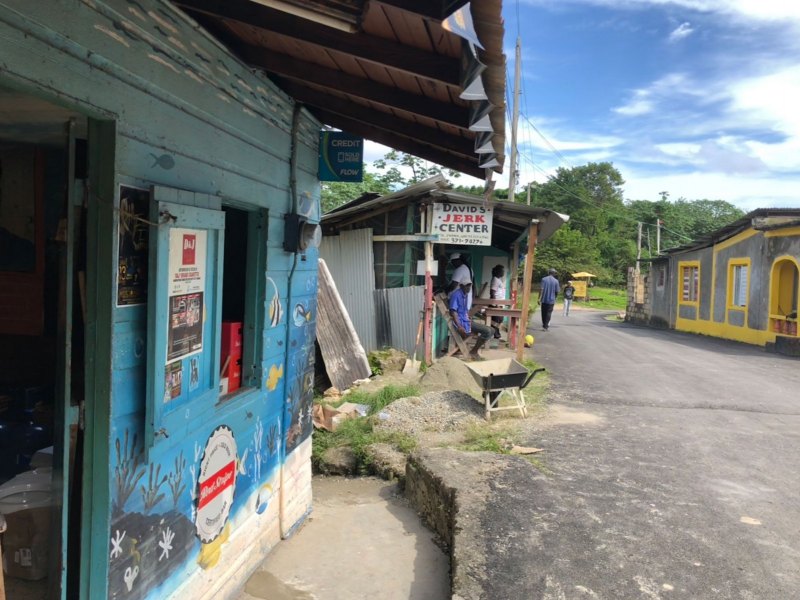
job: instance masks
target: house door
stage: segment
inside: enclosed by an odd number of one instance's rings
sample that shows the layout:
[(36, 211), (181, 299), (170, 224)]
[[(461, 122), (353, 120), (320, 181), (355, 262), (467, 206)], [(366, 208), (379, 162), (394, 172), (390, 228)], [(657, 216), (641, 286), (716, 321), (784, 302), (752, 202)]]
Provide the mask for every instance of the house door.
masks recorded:
[(770, 320), (771, 330), (777, 333), (793, 336), (797, 336), (798, 297), (800, 290), (800, 273), (797, 262), (791, 256), (777, 259), (773, 265), (771, 277)]
[(8, 600), (68, 598), (67, 555), (79, 538), (81, 437), (79, 418), (83, 387), (83, 318), (81, 294), (87, 260), (82, 232), (86, 122), (82, 115), (27, 95), (0, 87), (0, 107), (4, 121), (0, 129), (0, 454), (0, 510), (7, 524), (2, 540), (4, 589)]

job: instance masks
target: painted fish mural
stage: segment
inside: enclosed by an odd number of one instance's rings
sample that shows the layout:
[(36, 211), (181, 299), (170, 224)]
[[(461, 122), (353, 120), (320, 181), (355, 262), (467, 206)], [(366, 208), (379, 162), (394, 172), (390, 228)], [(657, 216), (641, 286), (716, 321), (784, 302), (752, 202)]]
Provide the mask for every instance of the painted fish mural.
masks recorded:
[(293, 321), (294, 325), (298, 327), (302, 327), (312, 320), (312, 312), (299, 302), (295, 307), (293, 313)]
[(277, 286), (273, 279), (269, 277), (267, 277), (268, 282), (270, 283), (273, 289), (273, 294), (270, 302), (269, 309), (270, 326), (275, 327), (279, 324), (283, 314), (283, 308), (280, 299)]

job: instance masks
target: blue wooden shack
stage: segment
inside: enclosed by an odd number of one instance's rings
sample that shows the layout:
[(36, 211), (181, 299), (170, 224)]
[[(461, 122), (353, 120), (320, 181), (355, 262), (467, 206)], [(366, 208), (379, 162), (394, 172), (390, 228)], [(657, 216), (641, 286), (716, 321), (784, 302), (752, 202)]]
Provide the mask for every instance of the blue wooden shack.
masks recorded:
[[(0, 0), (0, 450), (10, 458), (0, 471), (0, 499), (32, 472), (48, 499), (32, 518), (46, 541), (20, 545), (14, 525), (26, 511), (8, 512), (4, 539), (9, 589), (29, 585), (44, 598), (230, 598), (275, 544), (291, 533), (311, 510), (311, 414), (316, 310), (319, 134), (324, 124), (345, 129), (478, 176), (502, 164), (503, 63), (499, 0), (477, 8), (475, 28), (493, 27), (487, 50), (461, 44), (472, 27), (453, 33), (444, 20), (466, 2), (384, 3), (379, 15), (364, 2), (283, 2), (309, 9), (284, 12), (246, 1), (85, 0), (53, 1)], [(412, 40), (405, 58), (396, 53), (403, 40), (368, 33), (403, 19), (406, 38), (437, 32), (434, 62), (418, 61), (425, 48)], [(463, 74), (462, 51), (494, 61)], [(480, 110), (470, 110), (471, 95), (458, 98), (453, 89), (476, 95)], [(354, 28), (347, 39), (330, 15)], [(335, 52), (347, 51), (351, 61), (335, 65)], [(361, 59), (384, 69), (380, 74), (362, 68)], [(264, 33), (270, 25), (282, 31), (272, 38)], [(390, 83), (394, 69), (401, 84)]]

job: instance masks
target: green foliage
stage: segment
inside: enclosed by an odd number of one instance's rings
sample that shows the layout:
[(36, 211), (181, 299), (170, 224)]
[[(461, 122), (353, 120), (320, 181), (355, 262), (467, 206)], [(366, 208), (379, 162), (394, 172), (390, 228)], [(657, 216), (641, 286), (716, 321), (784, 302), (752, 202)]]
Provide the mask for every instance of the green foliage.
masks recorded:
[(417, 387), (412, 385), (399, 386), (389, 385), (376, 392), (355, 391), (344, 398), (338, 403), (349, 402), (368, 405), (368, 417), (349, 419), (342, 422), (334, 432), (316, 430), (312, 439), (312, 462), (318, 466), (323, 463), (323, 456), (328, 449), (344, 446), (349, 446), (355, 454), (360, 470), (366, 470), (373, 462), (366, 448), (375, 443), (388, 443), (400, 451), (407, 453), (412, 451), (416, 445), (416, 441), (413, 437), (395, 432), (374, 432), (374, 425), (378, 413), (386, 406), (397, 399), (417, 395), (419, 391)]
[(552, 237), (537, 246), (534, 265), (534, 280), (538, 281), (547, 274), (548, 269), (553, 268), (558, 271), (560, 279), (567, 278), (569, 273), (587, 270), (593, 273), (603, 270), (600, 252), (594, 240), (568, 225), (564, 225)]
[(342, 399), (342, 402), (349, 402), (367, 405), (370, 409), (368, 414), (372, 415), (383, 409), (384, 407), (398, 399), (415, 396), (419, 393), (419, 387), (412, 385), (388, 385), (376, 392), (368, 392), (356, 390)]
[(458, 446), (459, 449), (467, 451), (481, 451), (492, 452), (500, 454), (510, 454), (510, 448), (516, 443), (518, 435), (518, 430), (509, 427), (503, 428), (488, 427), (482, 424), (473, 424), (466, 430), (463, 443)]
[[(438, 174), (442, 174), (451, 181), (459, 177), (460, 173), (453, 170), (444, 170), (439, 166), (412, 155), (392, 150), (382, 158), (373, 162), (373, 171), (364, 169), (363, 181), (359, 183), (327, 182), (322, 182), (321, 207), (323, 214), (336, 208), (367, 193), (373, 193), (379, 195), (385, 195)], [(410, 177), (405, 176), (410, 172)]]
[[(692, 201), (682, 198), (670, 202), (668, 192), (662, 192), (659, 199), (625, 201), (623, 193), (624, 180), (618, 170), (608, 161), (569, 168), (559, 168), (551, 179), (544, 183), (531, 183), (531, 204), (569, 215), (570, 219), (555, 235), (537, 247), (534, 280), (539, 281), (550, 267), (558, 270), (560, 280), (565, 281), (573, 271), (589, 271), (597, 275), (600, 283), (620, 286), (626, 281), (628, 267), (634, 265), (636, 257), (637, 223), (644, 222), (642, 256), (646, 258), (656, 254), (655, 223), (662, 221), (661, 249), (675, 247), (724, 226), (741, 217), (743, 212), (726, 201), (704, 199)], [(373, 163), (373, 171), (365, 171), (365, 182), (358, 184), (324, 183), (322, 193), (323, 213), (368, 192), (382, 195), (438, 174), (445, 175), (451, 182), (458, 174), (404, 153), (392, 151)], [(455, 190), (481, 196), (484, 192), (483, 186), (458, 186)], [(509, 189), (495, 189), (491, 197), (505, 202), (509, 197)], [(512, 201), (523, 204), (527, 202), (526, 186), (513, 195)]]
[(321, 203), (322, 213), (326, 213), (342, 205), (367, 193), (374, 193), (380, 195), (384, 195), (391, 192), (390, 184), (375, 174), (364, 169), (363, 181), (359, 183), (327, 182), (322, 182)]
[[(596, 286), (589, 289), (590, 301), (588, 306), (594, 309), (625, 311), (627, 303), (627, 291), (623, 288), (609, 288)], [(582, 302), (579, 306), (583, 306)]]

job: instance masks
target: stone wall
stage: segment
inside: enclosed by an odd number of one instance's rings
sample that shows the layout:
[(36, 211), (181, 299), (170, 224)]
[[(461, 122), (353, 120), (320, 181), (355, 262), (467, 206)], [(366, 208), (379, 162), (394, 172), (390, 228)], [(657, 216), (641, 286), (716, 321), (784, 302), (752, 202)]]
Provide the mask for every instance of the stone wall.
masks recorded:
[(650, 279), (648, 275), (637, 272), (634, 267), (629, 267), (627, 281), (627, 300), (625, 321), (632, 323), (650, 325), (652, 311), (651, 298)]

